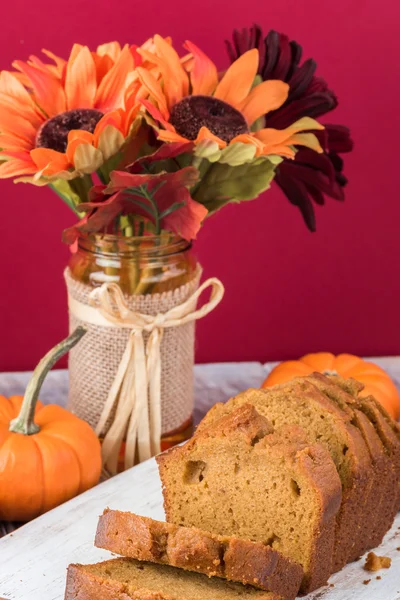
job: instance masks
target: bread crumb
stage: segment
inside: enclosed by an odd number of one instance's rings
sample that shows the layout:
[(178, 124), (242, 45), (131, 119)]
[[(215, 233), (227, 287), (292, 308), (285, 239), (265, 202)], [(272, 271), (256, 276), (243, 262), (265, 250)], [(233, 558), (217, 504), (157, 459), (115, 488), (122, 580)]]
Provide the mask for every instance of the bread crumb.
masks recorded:
[(391, 560), (389, 557), (383, 556), (382, 557), (378, 556), (373, 552), (368, 553), (364, 567), (365, 570), (372, 572), (377, 571), (383, 568), (390, 568), (391, 564)]
[(377, 576), (376, 578), (377, 580), (381, 580), (383, 578), (381, 576)]
[(363, 583), (364, 585), (368, 585), (370, 583), (371, 579), (367, 579), (369, 580), (364, 580)]
[(332, 583), (330, 583), (329, 586), (330, 587), (332, 588), (336, 586)]
[(396, 550), (399, 551), (400, 551), (400, 547), (397, 547)]

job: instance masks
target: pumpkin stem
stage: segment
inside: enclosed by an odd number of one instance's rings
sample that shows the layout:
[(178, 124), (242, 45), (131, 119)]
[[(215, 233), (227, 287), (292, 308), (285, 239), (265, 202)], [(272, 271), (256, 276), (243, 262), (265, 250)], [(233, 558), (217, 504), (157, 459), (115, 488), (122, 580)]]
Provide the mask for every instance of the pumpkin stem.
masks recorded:
[(39, 394), (44, 381), (48, 373), (56, 362), (79, 342), (79, 340), (86, 334), (87, 330), (84, 326), (78, 326), (72, 333), (72, 334), (58, 344), (53, 348), (44, 356), (36, 367), (26, 389), (23, 401), (19, 415), (9, 423), (9, 431), (26, 435), (30, 435), (38, 433), (40, 429), (38, 425), (34, 423), (34, 414)]

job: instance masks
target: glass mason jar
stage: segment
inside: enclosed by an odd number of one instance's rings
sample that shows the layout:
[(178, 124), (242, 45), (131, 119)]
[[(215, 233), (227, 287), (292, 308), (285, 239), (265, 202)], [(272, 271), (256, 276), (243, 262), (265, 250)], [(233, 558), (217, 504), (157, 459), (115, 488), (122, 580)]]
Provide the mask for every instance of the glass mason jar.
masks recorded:
[(77, 251), (72, 255), (69, 263), (69, 267), (72, 277), (82, 283), (88, 284), (94, 287), (106, 282), (114, 282), (118, 284), (123, 292), (127, 294), (150, 294), (161, 293), (175, 289), (189, 282), (194, 276), (198, 266), (197, 261), (192, 252), (191, 243), (177, 236), (169, 234), (147, 237), (125, 237), (106, 234), (79, 238)]
[[(125, 237), (106, 234), (79, 238), (77, 251), (71, 255), (69, 266), (69, 275), (72, 280), (93, 288), (108, 282), (117, 283), (124, 294), (129, 296), (161, 294), (173, 291), (194, 280), (199, 275), (199, 265), (192, 252), (191, 244), (179, 237), (171, 234), (147, 237)], [(192, 417), (186, 418), (174, 430), (163, 433), (160, 449), (164, 450), (189, 438), (193, 431)], [(119, 457), (123, 458), (123, 446)], [(77, 411), (78, 416), (86, 417)]]

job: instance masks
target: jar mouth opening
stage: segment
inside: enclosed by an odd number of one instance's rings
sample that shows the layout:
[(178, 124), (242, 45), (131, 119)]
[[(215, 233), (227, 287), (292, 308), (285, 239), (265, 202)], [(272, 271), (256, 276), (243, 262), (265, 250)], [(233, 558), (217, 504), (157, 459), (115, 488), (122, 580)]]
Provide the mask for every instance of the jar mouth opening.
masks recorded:
[(170, 255), (191, 249), (192, 243), (175, 234), (168, 233), (157, 235), (136, 236), (128, 237), (106, 233), (107, 234), (96, 234), (81, 236), (78, 240), (78, 247), (86, 252), (90, 252), (94, 254), (109, 255), (139, 255), (143, 256)]

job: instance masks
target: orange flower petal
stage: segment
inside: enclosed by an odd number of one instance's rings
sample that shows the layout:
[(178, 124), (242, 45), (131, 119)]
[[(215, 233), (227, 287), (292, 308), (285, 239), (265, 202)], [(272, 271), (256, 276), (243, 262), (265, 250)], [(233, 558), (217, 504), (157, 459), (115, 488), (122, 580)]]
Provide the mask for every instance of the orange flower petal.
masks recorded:
[(318, 153), (323, 153), (323, 150), (320, 144), (318, 138), (314, 134), (310, 133), (297, 133), (292, 136), (287, 142), (287, 144), (292, 145), (301, 146), (305, 146), (313, 150)]
[(0, 147), (4, 150), (25, 150), (29, 152), (32, 148), (32, 143), (28, 141), (22, 139), (14, 135), (0, 134)]
[(227, 143), (223, 140), (217, 136), (212, 133), (207, 127), (203, 126), (204, 127), (201, 127), (196, 138), (195, 143), (198, 143), (205, 139), (213, 141), (217, 143), (220, 149), (226, 147)]
[(20, 175), (24, 175), (33, 174), (37, 171), (35, 164), (31, 160), (13, 159), (4, 162), (0, 164), (0, 179), (8, 178)]
[(146, 108), (149, 113), (154, 119), (158, 121), (164, 126), (166, 130), (173, 131), (174, 131), (174, 129), (172, 125), (164, 119), (161, 113), (150, 101), (143, 99), (140, 100), (140, 101), (142, 105)]
[(81, 144), (93, 144), (94, 138), (93, 134), (87, 131), (81, 130), (71, 130), (68, 134), (68, 143), (66, 151), (66, 155), (68, 159), (69, 164), (73, 164), (73, 159), (75, 152), (76, 148)]
[(270, 80), (264, 81), (252, 89), (250, 93), (240, 106), (240, 110), (250, 126), (254, 122), (261, 116), (273, 110), (280, 108), (287, 99), (289, 91), (289, 85), (281, 81)]
[(273, 145), (269, 146), (265, 146), (261, 154), (264, 155), (277, 155), (282, 156), (289, 159), (293, 159), (295, 157), (295, 153), (292, 148), (289, 147), (291, 146), (283, 145)]
[(96, 69), (94, 61), (90, 50), (86, 47), (82, 47), (73, 60), (69, 59), (66, 69), (65, 92), (68, 110), (83, 108), (93, 108), (97, 88)]
[(37, 130), (28, 120), (24, 118), (11, 113), (7, 110), (0, 110), (0, 131), (6, 134), (10, 134), (28, 142), (33, 146), (36, 138)]
[(52, 59), (55, 63), (56, 73), (57, 71), (60, 78), (61, 78), (63, 74), (64, 68), (67, 63), (68, 62), (64, 59), (45, 49), (42, 49), (42, 53)]
[[(261, 139), (263, 136), (258, 136), (259, 131), (254, 133), (244, 134), (237, 136), (231, 140), (230, 144), (233, 144), (237, 142), (241, 142), (247, 144), (252, 144), (256, 146), (256, 156), (265, 155), (279, 155), (288, 158), (294, 158), (295, 153), (288, 143), (285, 141), (281, 143), (278, 141), (274, 142), (271, 134), (269, 143), (264, 143)], [(268, 135), (263, 137), (268, 140)], [(275, 139), (278, 140), (278, 135)], [(266, 130), (260, 130), (265, 132)]]
[(128, 74), (133, 68), (133, 59), (128, 44), (123, 49), (118, 59), (112, 68), (102, 80), (97, 91), (95, 102), (95, 107), (104, 112), (117, 108), (122, 107), (123, 103), (125, 88), (125, 84)]
[(40, 108), (46, 113), (48, 117), (52, 117), (66, 110), (66, 105), (64, 91), (61, 83), (59, 79), (50, 73), (46, 73), (37, 68), (27, 64), (22, 61), (14, 61), (13, 66), (24, 74), (29, 78), (35, 99)]
[(183, 142), (187, 143), (191, 141), (180, 135), (174, 131), (172, 131), (160, 130), (158, 134), (158, 139), (165, 142)]
[(113, 111), (103, 116), (97, 124), (94, 131), (93, 136), (93, 142), (95, 147), (99, 146), (98, 145), (99, 137), (106, 127), (110, 125), (122, 132), (123, 127), (124, 111), (121, 109)]
[(157, 102), (159, 110), (164, 120), (168, 121), (169, 117), (169, 113), (166, 101), (166, 98), (161, 86), (154, 76), (148, 71), (138, 66), (137, 71), (138, 75), (141, 82), (148, 92)]
[(187, 72), (191, 72), (192, 69), (194, 64), (194, 58), (192, 54), (190, 53), (181, 58), (181, 63)]
[(237, 108), (238, 108), (248, 95), (252, 86), (258, 70), (259, 54), (257, 49), (253, 49), (246, 52), (235, 61), (228, 69), (218, 85), (214, 95), (215, 97), (228, 103)]
[(121, 47), (119, 42), (113, 41), (115, 42), (106, 43), (98, 46), (96, 50), (97, 55), (102, 57), (107, 56), (111, 58), (114, 63), (116, 62), (119, 57), (121, 53)]
[(102, 80), (105, 76), (110, 70), (114, 64), (112, 59), (108, 55), (100, 56), (93, 52), (92, 51), (92, 56), (95, 64), (96, 70), (96, 77), (97, 85), (99, 86)]
[(31, 96), (24, 86), (15, 75), (15, 74), (5, 71), (0, 72), (0, 107), (7, 105), (8, 107), (13, 109), (22, 116), (26, 116), (33, 121), (34, 126), (44, 120), (38, 116), (39, 114)]
[(269, 128), (262, 129), (254, 133), (254, 136), (265, 144), (269, 145), (286, 143), (292, 136), (296, 131), (289, 127), (285, 129), (280, 130)]
[(68, 134), (68, 143), (72, 142), (76, 140), (80, 140), (85, 143), (92, 143), (94, 137), (92, 133), (88, 131), (84, 130), (71, 130)]
[(30, 155), (33, 161), (39, 170), (43, 171), (42, 175), (48, 176), (56, 174), (57, 172), (67, 170), (71, 166), (66, 155), (66, 154), (58, 152), (54, 150), (45, 148), (38, 148), (31, 151)]
[(14, 71), (10, 73), (25, 87), (29, 89), (31, 89), (31, 84), (30, 80), (27, 76), (22, 73), (17, 71)]
[(154, 35), (154, 42), (158, 56), (162, 58), (164, 65), (163, 78), (164, 76), (164, 91), (168, 101), (169, 109), (189, 93), (189, 81), (188, 76), (181, 63), (179, 56), (173, 47), (164, 39), (158, 35)]
[(73, 62), (76, 58), (84, 46), (80, 44), (76, 43), (72, 47), (68, 61)]
[(239, 142), (241, 143), (255, 145), (257, 150), (256, 155), (261, 154), (264, 147), (264, 144), (259, 140), (252, 134), (240, 134), (231, 140), (230, 145)]
[(190, 73), (191, 73), (190, 79), (192, 86), (192, 94), (207, 95), (211, 95), (218, 85), (218, 73), (215, 65), (196, 45), (189, 41), (186, 41), (184, 46), (193, 56), (193, 62)]
[(54, 75), (53, 71), (50, 69), (51, 65), (49, 65), (45, 64), (42, 60), (37, 57), (33, 55), (29, 55), (29, 59), (26, 63), (37, 68), (44, 72), (50, 73)]
[(136, 118), (138, 117), (141, 106), (139, 103), (138, 105), (134, 106), (125, 113), (124, 123), (122, 131), (123, 132), (125, 137), (127, 136), (130, 131), (130, 129)]

